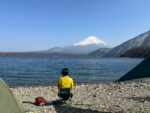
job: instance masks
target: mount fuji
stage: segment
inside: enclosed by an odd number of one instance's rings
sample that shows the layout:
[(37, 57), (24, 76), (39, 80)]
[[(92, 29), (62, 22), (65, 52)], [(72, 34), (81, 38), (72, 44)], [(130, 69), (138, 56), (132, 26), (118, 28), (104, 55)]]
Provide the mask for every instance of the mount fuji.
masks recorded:
[(83, 40), (82, 40), (79, 42), (69, 46), (61, 47), (55, 47), (48, 50), (46, 52), (54, 54), (87, 54), (98, 49), (103, 48), (107, 48), (106, 43), (99, 39), (95, 36), (90, 36), (88, 37)]

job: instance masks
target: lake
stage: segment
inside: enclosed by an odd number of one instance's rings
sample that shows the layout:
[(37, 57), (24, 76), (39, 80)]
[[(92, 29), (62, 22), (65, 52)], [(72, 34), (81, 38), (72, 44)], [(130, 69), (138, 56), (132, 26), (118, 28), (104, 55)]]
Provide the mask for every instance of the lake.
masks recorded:
[(7, 57), (0, 57), (0, 77), (1, 77), (6, 81), (9, 86), (27, 86), (48, 85), (53, 85), (57, 83), (57, 80), (60, 75), (61, 77), (61, 69), (67, 66), (70, 70), (70, 76), (73, 77), (76, 83), (91, 83), (108, 82), (112, 82), (118, 79), (143, 60), (141, 59), (120, 58), (105, 58), (85, 57), (80, 57), (54, 56), (46, 56), (36, 57), (38, 56), (30, 57), (26, 57), (28, 56), (22, 57), (14, 57), (11, 56)]

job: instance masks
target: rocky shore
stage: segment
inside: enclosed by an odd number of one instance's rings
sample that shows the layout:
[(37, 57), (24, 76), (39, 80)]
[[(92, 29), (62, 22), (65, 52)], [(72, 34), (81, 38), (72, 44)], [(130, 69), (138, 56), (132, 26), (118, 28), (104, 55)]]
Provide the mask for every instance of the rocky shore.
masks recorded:
[(34, 111), (34, 113), (150, 113), (150, 84), (149, 80), (144, 82), (138, 82), (118, 83), (105, 83), (95, 84), (89, 85), (91, 84), (86, 84), (76, 85), (73, 90), (74, 95), (71, 101), (64, 105), (50, 104), (46, 106), (37, 106), (33, 104), (35, 100), (34, 101), (35, 97), (41, 96), (45, 98), (48, 101), (54, 101), (58, 99), (57, 94), (58, 90), (56, 86), (52, 86), (46, 87), (42, 86), (36, 87), (23, 87), (11, 88), (14, 94), (17, 99), (21, 104), (25, 110), (26, 111)]

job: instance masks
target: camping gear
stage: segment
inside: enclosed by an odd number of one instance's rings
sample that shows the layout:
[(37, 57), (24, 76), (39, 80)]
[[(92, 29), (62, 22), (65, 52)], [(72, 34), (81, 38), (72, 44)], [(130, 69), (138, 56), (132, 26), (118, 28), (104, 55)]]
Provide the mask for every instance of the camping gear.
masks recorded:
[(45, 99), (42, 97), (36, 97), (35, 100), (35, 104), (40, 106), (44, 106), (46, 103)]
[(0, 113), (25, 113), (25, 112), (17, 102), (12, 92), (5, 82), (0, 78)]
[(135, 79), (140, 78), (150, 77), (150, 57), (149, 57), (144, 60), (138, 65), (126, 74), (117, 81), (123, 81)]
[(60, 97), (65, 101), (69, 99), (71, 97), (70, 88), (60, 88), (59, 91), (58, 96)]

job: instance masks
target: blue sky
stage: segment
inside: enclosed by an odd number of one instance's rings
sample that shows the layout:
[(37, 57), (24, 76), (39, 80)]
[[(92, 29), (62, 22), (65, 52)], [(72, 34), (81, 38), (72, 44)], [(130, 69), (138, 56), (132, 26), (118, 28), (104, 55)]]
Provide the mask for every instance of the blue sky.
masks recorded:
[(150, 30), (150, 10), (149, 3), (150, 5), (150, 0), (0, 0), (0, 51), (25, 51), (42, 50), (57, 46), (61, 46), (70, 45), (78, 42), (88, 36), (92, 35), (96, 36), (105, 42), (111, 47), (115, 46), (144, 32)]

